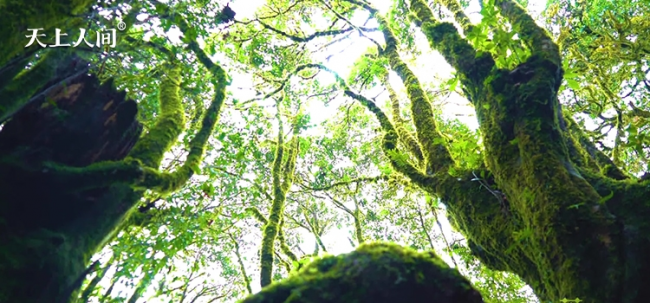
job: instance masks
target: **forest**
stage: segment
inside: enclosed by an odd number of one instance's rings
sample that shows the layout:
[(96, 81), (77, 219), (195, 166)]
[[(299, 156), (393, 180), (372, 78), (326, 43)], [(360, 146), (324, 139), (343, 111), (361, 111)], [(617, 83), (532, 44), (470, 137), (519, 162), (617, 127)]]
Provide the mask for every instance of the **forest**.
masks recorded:
[(329, 0), (0, 0), (0, 193), (0, 303), (187, 303), (230, 302), (252, 303), (393, 302), (474, 303), (650, 303), (650, 121), (650, 2), (646, 0)]

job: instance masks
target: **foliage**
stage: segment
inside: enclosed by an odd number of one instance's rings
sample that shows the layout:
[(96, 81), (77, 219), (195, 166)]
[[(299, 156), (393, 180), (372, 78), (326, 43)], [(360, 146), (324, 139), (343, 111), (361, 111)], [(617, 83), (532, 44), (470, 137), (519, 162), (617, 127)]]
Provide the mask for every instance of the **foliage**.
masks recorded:
[[(468, 1), (435, 1), (432, 7), (437, 19), (454, 21), (466, 44), (448, 38), (437, 47), (456, 72), (434, 78), (430, 69), (450, 69), (430, 48), (426, 37), (434, 32), (408, 1), (316, 0), (288, 1), (150, 1), (128, 4), (106, 1), (91, 10), (92, 30), (108, 29), (124, 17), (138, 15), (114, 49), (86, 50), (92, 71), (103, 80), (111, 79), (138, 103), (138, 118), (147, 134), (169, 113), (178, 128), (155, 159), (145, 159), (160, 175), (183, 170), (186, 183), (167, 181), (162, 185), (137, 187), (143, 194), (119, 233), (92, 258), (100, 266), (85, 278), (78, 297), (91, 302), (233, 302), (244, 299), (274, 281), (261, 295), (284, 287), (330, 262), (354, 262), (328, 255), (373, 247), (363, 242), (390, 241), (418, 250), (431, 250), (466, 276), (487, 302), (533, 302), (537, 299), (525, 282), (535, 284), (531, 276), (516, 276), (509, 266), (521, 265), (515, 261), (498, 268), (476, 242), (489, 238), (493, 247), (542, 259), (546, 230), (530, 229), (534, 222), (553, 219), (541, 215), (534, 220), (513, 216), (508, 224), (498, 215), (516, 207), (535, 212), (535, 194), (518, 192), (519, 196), (507, 197), (503, 193), (520, 185), (502, 185), (486, 167), (496, 170), (488, 156), (496, 153), (487, 145), (498, 137), (506, 151), (527, 144), (523, 137), (503, 139), (467, 124), (468, 119), (490, 124), (487, 117), (505, 105), (477, 100), (495, 91), (472, 91), (469, 69), (479, 70), (489, 57), (494, 57), (494, 69), (508, 75), (536, 59), (533, 49), (520, 34), (522, 25), (511, 21), (498, 9), (503, 1), (481, 0), (480, 22), (468, 23)], [(564, 83), (558, 90), (563, 112), (585, 130), (580, 139), (595, 146), (626, 174), (637, 175), (650, 171), (649, 100), (648, 56), (650, 52), (649, 7), (645, 2), (551, 0), (542, 17), (561, 49)], [(419, 184), (404, 168), (410, 166), (427, 183), (434, 174), (444, 170), (446, 183), (461, 178), (473, 187), (464, 188), (477, 200), (462, 200), (457, 192), (439, 196)], [(171, 111), (165, 111), (165, 96), (171, 87), (166, 64), (173, 60), (183, 81), (171, 92), (179, 97)], [(217, 129), (202, 132), (202, 119), (218, 94), (223, 94)], [(449, 53), (464, 51), (463, 47), (473, 47), (472, 58), (449, 58)], [(603, 184), (599, 197), (625, 201)], [(226, 4), (236, 13), (233, 21), (221, 18)], [(463, 116), (451, 116), (454, 102), (464, 104)], [(431, 120), (423, 122), (416, 116), (426, 110), (429, 106)], [(494, 226), (504, 227), (509, 234), (489, 234)], [(205, 137), (198, 159), (195, 137)], [(141, 142), (135, 153), (146, 154), (150, 147)], [(420, 68), (415, 60), (435, 62)], [(492, 76), (484, 83), (498, 83), (501, 79)], [(214, 66), (210, 67), (199, 53), (203, 53)], [(577, 205), (571, 210), (586, 212)]]

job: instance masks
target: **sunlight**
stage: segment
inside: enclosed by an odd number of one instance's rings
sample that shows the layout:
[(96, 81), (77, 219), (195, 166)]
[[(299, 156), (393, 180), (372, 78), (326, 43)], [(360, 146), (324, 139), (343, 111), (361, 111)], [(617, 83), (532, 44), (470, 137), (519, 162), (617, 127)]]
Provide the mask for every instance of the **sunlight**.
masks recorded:
[[(372, 42), (355, 32), (348, 38), (335, 43), (327, 48), (327, 51), (316, 52), (314, 56), (315, 62), (321, 62), (343, 77), (346, 78), (355, 62), (370, 47), (375, 46)], [(453, 70), (440, 54), (431, 50), (424, 35), (417, 31), (415, 43), (417, 48), (424, 53), (409, 64), (418, 78), (443, 80), (452, 77)], [(445, 117), (459, 120), (472, 129), (479, 128), (472, 108), (466, 99), (457, 93), (452, 93), (442, 107), (442, 112)], [(353, 231), (350, 227), (334, 228), (321, 237), (328, 254), (338, 254), (350, 252), (355, 248), (351, 243)], [(252, 75), (244, 73), (230, 72), (233, 81), (230, 87), (232, 98), (242, 101), (256, 98), (255, 91), (251, 85), (253, 81)], [(333, 116), (341, 102), (339, 98), (329, 105), (318, 102), (309, 102), (307, 112), (310, 116), (312, 123), (319, 124)], [(236, 18), (242, 20), (255, 18), (257, 10), (265, 4), (267, 0), (235, 0), (228, 5), (237, 13)], [(155, 20), (150, 32), (143, 39), (148, 40), (155, 35), (167, 37), (173, 44), (181, 44), (181, 32), (177, 27), (173, 27), (165, 34), (160, 26), (160, 22)], [(308, 253), (313, 251), (316, 241), (312, 233), (303, 229), (298, 229), (301, 240), (299, 249)], [(251, 285), (254, 292), (260, 291), (258, 264), (247, 264), (247, 271), (252, 277)], [(442, 230), (435, 231), (450, 239), (453, 234), (458, 235), (452, 229), (445, 215), (443, 211), (439, 215)], [(454, 267), (454, 263), (441, 240), (434, 242), (436, 252), (449, 266)], [(474, 22), (480, 22), (478, 1), (471, 1), (468, 10), (470, 19)], [(531, 1), (528, 8), (534, 16), (538, 16), (546, 1), (544, 0)], [(316, 79), (323, 85), (333, 84), (335, 80), (334, 76), (326, 72), (320, 72)], [(383, 14), (389, 11), (393, 1), (373, 0), (371, 1)], [(400, 93), (404, 94), (404, 86), (399, 78), (392, 72), (388, 80)], [(355, 14), (350, 21), (360, 26), (368, 17), (368, 13), (364, 11)], [(315, 18), (312, 24), (317, 28), (326, 28), (329, 22), (324, 18)], [(255, 243), (261, 241), (259, 234), (244, 234), (244, 241)], [(242, 252), (245, 258), (252, 260), (257, 259), (258, 248)], [(365, 34), (379, 43), (383, 43), (383, 35), (379, 32)], [(223, 54), (215, 54), (211, 59), (218, 62), (227, 59)], [(378, 98), (378, 104), (382, 104), (389, 97), (385, 91)], [(221, 280), (219, 269), (209, 274), (213, 279)], [(122, 292), (133, 287), (117, 286), (115, 292)], [(376, 21), (372, 20), (364, 26), (377, 27)], [(322, 129), (307, 130), (312, 134), (322, 133)], [(188, 266), (184, 264), (174, 264), (181, 271)], [(369, 89), (378, 94), (382, 88), (377, 87)], [(206, 176), (196, 176), (195, 178), (206, 179)], [(271, 132), (275, 132), (275, 120)], [(254, 179), (252, 173), (249, 178)]]

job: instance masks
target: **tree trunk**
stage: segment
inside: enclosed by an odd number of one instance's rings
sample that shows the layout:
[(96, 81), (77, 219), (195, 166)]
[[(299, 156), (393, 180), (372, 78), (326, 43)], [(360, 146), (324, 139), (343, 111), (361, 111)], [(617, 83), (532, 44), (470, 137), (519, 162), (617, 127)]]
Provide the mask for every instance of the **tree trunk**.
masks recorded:
[(83, 280), (85, 270), (92, 255), (115, 231), (126, 214), (139, 199), (140, 193), (133, 191), (127, 184), (84, 190), (55, 178), (43, 163), (52, 162), (81, 168), (95, 162), (124, 159), (140, 136), (142, 127), (136, 120), (137, 106), (134, 101), (125, 99), (125, 93), (115, 91), (111, 83), (100, 84), (96, 77), (84, 74), (56, 87), (25, 107), (7, 122), (0, 133), (0, 203), (0, 252), (2, 256), (0, 302), (66, 302)]
[[(490, 54), (476, 52), (457, 32), (452, 24), (436, 21), (423, 0), (411, 0), (411, 8), (429, 41), (461, 75), (464, 93), (475, 106), (483, 140), (485, 167), (472, 170), (449, 170), (444, 166), (421, 178), (411, 178), (425, 190), (439, 197), (447, 206), (452, 224), (466, 236), (473, 252), (488, 268), (516, 273), (531, 286), (542, 302), (560, 302), (565, 299), (587, 302), (650, 302), (650, 291), (644, 285), (650, 281), (649, 263), (642, 257), (650, 251), (650, 226), (646, 223), (649, 213), (650, 181), (629, 178), (622, 172), (584, 136), (576, 124), (562, 111), (557, 95), (563, 78), (562, 61), (557, 46), (545, 30), (537, 26), (532, 18), (515, 1), (505, 0), (495, 1), (500, 13), (516, 28), (523, 42), (531, 51), (531, 57), (512, 70), (497, 67)], [(427, 153), (439, 153), (441, 149), (432, 144)], [(416, 122), (426, 118), (414, 112)], [(429, 131), (418, 128), (418, 133)]]
[[(514, 69), (500, 68), (489, 52), (479, 52), (463, 38), (453, 24), (436, 20), (425, 0), (409, 0), (412, 21), (421, 28), (432, 48), (436, 49), (457, 72), (465, 94), (476, 110), (484, 147), (483, 156), (484, 164), (468, 169), (459, 165), (449, 152), (447, 139), (440, 133), (429, 101), (416, 76), (401, 59), (397, 50), (399, 43), (388, 22), (369, 4), (354, 0), (347, 0), (366, 9), (379, 21), (386, 43), (378, 52), (387, 59), (389, 67), (402, 79), (411, 103), (411, 115), (416, 131), (414, 136), (406, 133), (399, 119), (390, 120), (376, 104), (344, 85), (345, 94), (357, 100), (376, 116), (384, 131), (383, 150), (394, 168), (431, 195), (437, 196), (446, 205), (452, 225), (466, 236), (472, 252), (490, 269), (515, 273), (528, 283), (542, 302), (559, 302), (563, 301), (637, 303), (650, 301), (650, 291), (645, 285), (650, 279), (650, 267), (644, 256), (650, 252), (650, 224), (645, 223), (649, 216), (650, 180), (636, 179), (627, 176), (606, 156), (595, 147), (561, 108), (557, 95), (563, 79), (562, 60), (558, 47), (547, 32), (542, 28), (514, 0), (495, 0), (496, 8), (517, 32), (522, 43), (531, 53), (530, 57)], [(454, 16), (465, 31), (472, 30), (463, 13)], [(456, 1), (444, 1), (444, 5), (453, 11), (459, 12)]]

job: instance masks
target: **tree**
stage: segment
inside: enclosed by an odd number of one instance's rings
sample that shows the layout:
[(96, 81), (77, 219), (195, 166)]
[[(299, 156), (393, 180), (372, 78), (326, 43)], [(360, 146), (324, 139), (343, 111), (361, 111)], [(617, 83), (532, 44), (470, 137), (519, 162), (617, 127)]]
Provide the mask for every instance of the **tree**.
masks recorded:
[[(453, 24), (438, 21), (424, 1), (410, 0), (411, 19), (424, 33), (432, 48), (438, 50), (458, 74), (463, 91), (476, 110), (484, 147), (483, 164), (463, 169), (449, 152), (448, 139), (440, 133), (430, 102), (418, 79), (400, 57), (398, 50), (399, 41), (388, 20), (366, 1), (347, 1), (366, 10), (379, 22), (386, 45), (377, 45), (376, 60), (396, 73), (404, 83), (410, 100), (415, 133), (409, 133), (398, 118), (392, 120), (371, 100), (355, 92), (337, 75), (339, 85), (346, 95), (358, 101), (376, 116), (384, 132), (382, 148), (395, 169), (426, 192), (440, 198), (446, 205), (453, 225), (467, 237), (472, 251), (488, 268), (516, 273), (531, 286), (542, 301), (557, 302), (564, 298), (579, 298), (584, 301), (605, 302), (615, 301), (640, 302), (648, 296), (638, 283), (647, 279), (643, 273), (646, 263), (637, 257), (647, 249), (642, 230), (643, 204), (647, 196), (648, 180), (634, 178), (625, 173), (589, 140), (570, 115), (564, 113), (557, 99), (564, 74), (560, 50), (548, 32), (537, 25), (521, 6), (512, 1), (483, 2), (484, 8), (492, 4), (518, 35), (519, 48), (529, 52), (529, 57), (515, 67), (500, 66), (489, 52), (480, 52), (461, 36)], [(445, 5), (468, 37), (480, 30), (473, 26), (455, 1), (444, 1)], [(329, 71), (325, 66), (313, 64), (308, 67)]]
[[(468, 282), (433, 254), (386, 243), (361, 243), (378, 239), (410, 243), (412, 247), (436, 249), (430, 231), (439, 218), (441, 201), (453, 227), (466, 237), (468, 248), (443, 236), (445, 249), (457, 269), (473, 262), (468, 250), (489, 270), (513, 273), (528, 283), (542, 302), (576, 298), (586, 302), (645, 302), (650, 295), (642, 286), (647, 279), (645, 210), (649, 180), (633, 176), (646, 170), (642, 155), (647, 155), (647, 140), (638, 132), (646, 127), (647, 97), (642, 91), (633, 106), (615, 99), (609, 90), (621, 83), (646, 84), (647, 55), (643, 42), (629, 41), (645, 33), (644, 9), (630, 17), (621, 17), (643, 4), (635, 2), (612, 11), (604, 1), (588, 6), (553, 1), (547, 16), (558, 25), (585, 28), (584, 33), (562, 31), (556, 41), (513, 0), (482, 1), (481, 24), (472, 24), (457, 1), (439, 1), (434, 5), (451, 11), (455, 24), (439, 21), (445, 16), (422, 0), (396, 1), (387, 14), (363, 0), (272, 2), (253, 19), (239, 22), (231, 8), (210, 3), (144, 2), (135, 6), (80, 3), (54, 5), (43, 11), (42, 29), (73, 29), (86, 16), (96, 32), (115, 26), (122, 15), (128, 29), (113, 49), (77, 51), (15, 47), (15, 43), (0, 43), (0, 94), (2, 98), (0, 143), (2, 201), (0, 205), (2, 266), (2, 300), (20, 302), (66, 301), (82, 285), (81, 297), (109, 301), (120, 279), (141, 271), (127, 300), (134, 303), (155, 285), (156, 295), (183, 301), (190, 297), (243, 298), (239, 291), (254, 292), (243, 249), (252, 246), (245, 236), (256, 229), (264, 238), (258, 260), (262, 290), (244, 302), (389, 300), (390, 296), (446, 302), (482, 302)], [(310, 54), (308, 43), (322, 39), (324, 46), (353, 33), (373, 43), (345, 78)], [(457, 72), (440, 94), (427, 85), (432, 75), (418, 75), (409, 60), (418, 30)], [(315, 97), (329, 103), (340, 93), (353, 102), (339, 108), (338, 116), (322, 126), (329, 134), (309, 135), (309, 114), (287, 112)], [(456, 92), (457, 83), (477, 114), (479, 136), (460, 124), (440, 118), (439, 95)], [(589, 131), (576, 113), (584, 110), (596, 118), (610, 108), (614, 108), (617, 133), (614, 147), (599, 147), (600, 130)], [(323, 237), (328, 229), (343, 223), (353, 226), (349, 240), (357, 250), (337, 257), (312, 258), (329, 249)], [(225, 95), (230, 79), (224, 70), (252, 73), (257, 96), (245, 102)], [(15, 42), (29, 13), (16, 1), (16, 12), (4, 19), (12, 30), (1, 41)], [(224, 284), (196, 287), (207, 261), (219, 263)], [(155, 18), (167, 33), (174, 26), (183, 34), (180, 44), (158, 36), (144, 39)], [(629, 78), (627, 65), (599, 56), (598, 45), (607, 45), (623, 61), (635, 62), (640, 72)], [(316, 251), (298, 254), (299, 228), (315, 238)], [(367, 95), (377, 87), (387, 90), (387, 107)], [(275, 100), (275, 115), (269, 118), (256, 100)], [(91, 262), (91, 256), (110, 243), (110, 259)], [(352, 20), (357, 12), (366, 12), (378, 28)], [(292, 122), (291, 140), (284, 144), (283, 115)], [(505, 301), (474, 282), (485, 300)], [(616, 32), (595, 21), (607, 12)], [(326, 30), (317, 30), (317, 16), (333, 21)], [(178, 259), (186, 263), (185, 274), (171, 273)], [(574, 92), (576, 103), (558, 101), (567, 92)], [(321, 74), (334, 76), (334, 85), (323, 84)], [(97, 11), (108, 12), (109, 20), (97, 19)], [(217, 133), (213, 134), (218, 116), (225, 111)], [(385, 236), (391, 226), (406, 230)], [(301, 21), (314, 33), (302, 35)], [(109, 289), (97, 286), (109, 275)], [(277, 120), (278, 133), (272, 133), (272, 120)], [(192, 178), (199, 172), (207, 181)], [(630, 57), (629, 48), (641, 50)], [(612, 100), (600, 101), (601, 93)]]
[[(168, 173), (158, 171), (163, 158), (186, 127), (184, 106), (179, 92), (182, 70), (174, 53), (167, 52), (166, 63), (159, 66), (161, 72), (158, 118), (145, 134), (140, 136), (141, 126), (135, 119), (137, 109), (134, 101), (125, 99), (125, 94), (115, 91), (110, 80), (100, 85), (97, 76), (76, 73), (71, 79), (47, 77), (53, 73), (70, 73), (76, 64), (88, 66), (83, 59), (61, 58), (61, 50), (42, 51), (40, 60), (30, 69), (24, 69), (26, 61), (20, 57), (31, 52), (12, 50), (18, 25), (22, 25), (29, 12), (24, 7), (6, 19), (12, 30), (4, 41), (2, 62), (12, 60), (3, 71), (3, 78), (10, 81), (2, 87), (3, 104), (2, 115), (12, 117), (2, 128), (2, 192), (8, 194), (1, 201), (3, 267), (0, 271), (4, 284), (0, 292), (3, 302), (64, 302), (74, 293), (88, 273), (94, 269), (94, 264), (86, 269), (89, 258), (125, 225), (146, 190), (152, 190), (163, 195), (177, 190), (193, 175), (202, 159), (205, 145), (214, 130), (225, 96), (226, 72), (208, 58), (194, 41), (193, 49), (212, 76), (213, 100), (203, 115), (200, 126), (189, 143), (190, 150), (183, 165)], [(86, 3), (53, 5), (44, 11), (42, 20), (27, 19), (49, 30), (62, 20), (78, 20), (67, 16), (78, 13), (90, 4)], [(137, 9), (132, 9), (125, 21), (132, 23)], [(36, 87), (36, 94), (24, 89), (26, 83)]]

